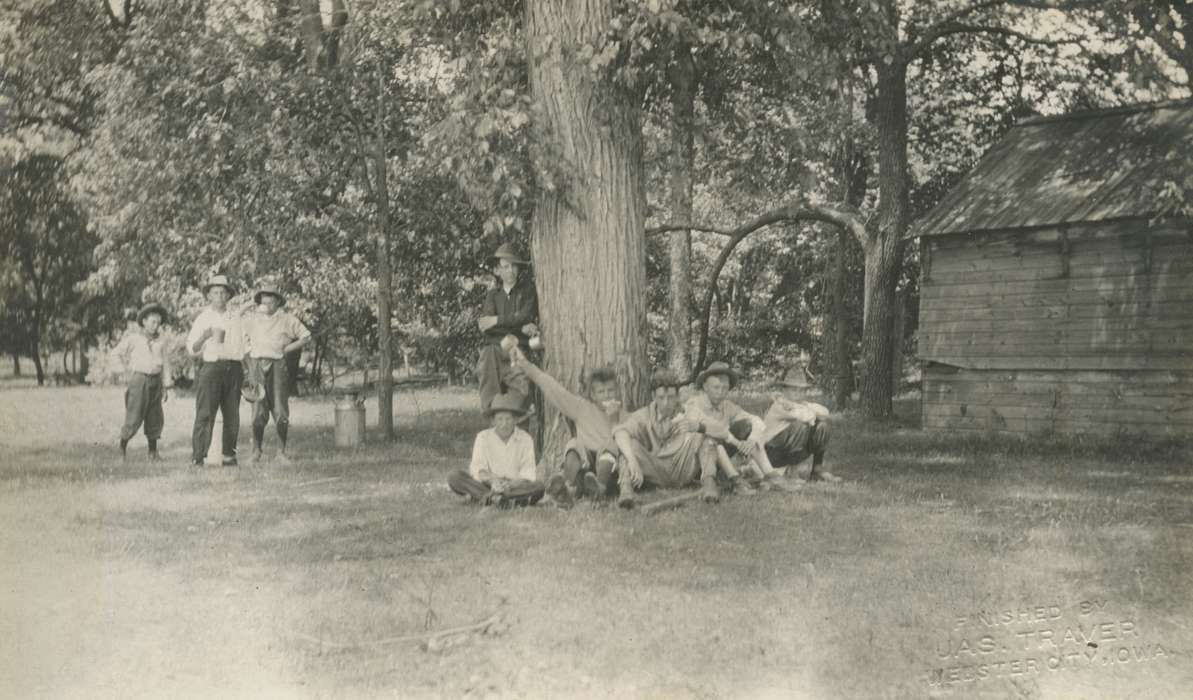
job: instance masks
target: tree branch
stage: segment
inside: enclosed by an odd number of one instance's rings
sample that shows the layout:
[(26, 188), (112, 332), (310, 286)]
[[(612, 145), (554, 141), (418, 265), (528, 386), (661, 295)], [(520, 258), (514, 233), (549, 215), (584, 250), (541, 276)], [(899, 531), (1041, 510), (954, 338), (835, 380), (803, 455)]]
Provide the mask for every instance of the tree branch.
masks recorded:
[(650, 235), (677, 230), (694, 230), (719, 234), (729, 238), (714, 264), (702, 309), (702, 323), (698, 354), (689, 382), (693, 381), (702, 368), (706, 359), (709, 328), (712, 304), (716, 291), (717, 279), (737, 245), (750, 234), (771, 224), (806, 221), (814, 221), (833, 224), (849, 230), (865, 247), (869, 236), (862, 216), (855, 208), (847, 204), (799, 202), (784, 206), (763, 214), (731, 231), (714, 227), (685, 224), (668, 224), (648, 229), (646, 233)]
[(915, 58), (928, 49), (931, 44), (943, 37), (958, 34), (991, 34), (1012, 37), (1029, 44), (1041, 46), (1056, 46), (1081, 44), (1083, 40), (1079, 37), (1072, 37), (1057, 39), (1046, 39), (1033, 36), (1027, 33), (1005, 27), (985, 25), (976, 25), (961, 23), (953, 23), (949, 25), (936, 25), (932, 31), (915, 44), (910, 53), (911, 58)]

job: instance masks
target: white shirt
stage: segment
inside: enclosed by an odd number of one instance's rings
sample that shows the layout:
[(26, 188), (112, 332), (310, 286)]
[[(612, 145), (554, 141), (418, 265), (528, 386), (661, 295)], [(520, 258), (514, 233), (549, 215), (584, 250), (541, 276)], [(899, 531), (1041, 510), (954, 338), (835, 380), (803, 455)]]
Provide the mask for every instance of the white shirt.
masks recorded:
[(252, 358), (283, 359), (285, 347), (293, 342), (311, 336), (310, 332), (295, 316), (277, 309), (273, 314), (253, 313), (244, 319), (249, 353)]
[[(193, 355), (200, 356), (206, 362), (225, 360), (241, 361), (245, 353), (245, 336), (244, 325), (239, 313), (229, 307), (222, 313), (208, 307), (198, 315), (193, 323), (186, 342), (186, 350)], [(194, 345), (207, 328), (215, 329), (222, 328), (225, 332), (224, 342), (217, 342), (214, 336), (208, 338), (203, 345), (199, 354), (194, 353)]]
[(121, 361), (127, 370), (150, 375), (161, 375), (165, 387), (169, 388), (172, 384), (172, 375), (170, 371), (169, 359), (161, 333), (150, 339), (143, 331), (138, 329), (129, 331), (122, 339), (113, 352)]
[(508, 441), (503, 441), (492, 428), (479, 432), (475, 439), (469, 471), (473, 477), (480, 479), (483, 472), (487, 471), (497, 478), (536, 480), (536, 470), (533, 440), (529, 434), (516, 426)]

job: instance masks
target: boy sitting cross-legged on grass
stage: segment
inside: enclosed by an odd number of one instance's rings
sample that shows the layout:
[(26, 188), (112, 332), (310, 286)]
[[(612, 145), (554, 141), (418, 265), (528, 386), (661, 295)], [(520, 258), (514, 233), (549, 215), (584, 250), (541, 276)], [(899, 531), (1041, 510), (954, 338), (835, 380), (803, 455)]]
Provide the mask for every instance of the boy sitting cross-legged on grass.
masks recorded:
[(448, 483), (453, 492), (469, 497), (470, 501), (501, 507), (534, 505), (542, 498), (545, 492), (550, 494), (557, 505), (564, 508), (572, 504), (561, 474), (554, 475), (545, 488), (536, 478), (536, 468), (533, 439), (515, 424), (523, 412), (521, 396), (501, 393), (492, 400), (485, 414), (491, 418), (492, 427), (476, 434), (469, 471), (457, 470), (449, 475)]
[(511, 362), (541, 389), (545, 400), (575, 423), (575, 435), (565, 447), (563, 474), (568, 488), (579, 497), (586, 495), (595, 500), (604, 498), (612, 484), (619, 451), (613, 439), (613, 426), (624, 422), (628, 417), (618, 397), (618, 386), (615, 372), (609, 367), (595, 368), (588, 376), (588, 398), (578, 396), (570, 392), (555, 379), (529, 361), (516, 346), (510, 350)]

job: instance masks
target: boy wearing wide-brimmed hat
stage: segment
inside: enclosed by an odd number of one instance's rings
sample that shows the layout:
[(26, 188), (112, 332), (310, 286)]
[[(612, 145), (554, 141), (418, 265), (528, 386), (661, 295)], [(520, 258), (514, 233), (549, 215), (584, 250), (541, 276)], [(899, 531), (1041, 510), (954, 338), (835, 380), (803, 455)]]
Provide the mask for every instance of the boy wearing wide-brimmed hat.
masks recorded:
[(253, 462), (260, 462), (265, 431), (272, 413), (280, 446), (276, 460), (281, 463), (289, 462), (286, 452), (289, 421), (289, 379), (286, 358), (288, 354), (301, 351), (312, 339), (310, 331), (294, 316), (281, 308), (285, 305), (285, 298), (277, 284), (264, 284), (253, 294), (257, 310), (246, 318), (246, 342), (249, 359), (248, 375), (255, 386), (253, 420)]
[(508, 362), (507, 350), (501, 346), (505, 336), (512, 336), (523, 351), (528, 350), (530, 338), (538, 335), (538, 305), (535, 290), (524, 270), (530, 263), (518, 255), (509, 243), (500, 246), (490, 260), (498, 284), (486, 294), (477, 326), (485, 337), (480, 353), (477, 370), (482, 411), (486, 409), (495, 396), (501, 393), (515, 394), (525, 405), (529, 392), (529, 384), (524, 374)]
[(127, 372), (127, 385), (125, 395), (125, 417), (120, 436), (121, 459), (126, 459), (128, 443), (142, 425), (148, 442), (148, 454), (151, 461), (161, 461), (157, 446), (164, 424), (163, 403), (167, 401), (173, 382), (168, 350), (159, 332), (167, 316), (166, 308), (156, 303), (147, 303), (137, 313), (138, 328), (130, 330), (112, 352), (120, 361)]
[(223, 466), (237, 466), (237, 446), (240, 422), (239, 409), (245, 352), (244, 328), (240, 314), (228, 305), (237, 292), (225, 275), (215, 275), (206, 282), (202, 290), (210, 305), (195, 318), (186, 341), (187, 352), (202, 360), (195, 382), (196, 398), (196, 409), (192, 441), (191, 466), (201, 466), (210, 447), (217, 409), (223, 417), (221, 441)]
[(652, 402), (632, 413), (627, 420), (614, 427), (613, 434), (620, 451), (618, 466), (620, 493), (618, 504), (626, 509), (634, 506), (633, 490), (646, 484), (662, 488), (680, 488), (698, 481), (702, 484), (704, 501), (715, 502), (719, 497), (715, 481), (717, 456), (715, 443), (705, 439), (698, 424), (686, 418), (679, 400), (679, 390), (684, 382), (671, 370), (661, 369), (651, 375)]
[(806, 481), (840, 482), (840, 478), (822, 468), (830, 436), (829, 423), (831, 415), (826, 406), (807, 400), (808, 391), (814, 386), (814, 378), (802, 362), (792, 368), (784, 377), (773, 384), (773, 400), (764, 417), (765, 429), (761, 437), (770, 460), (776, 468), (786, 467), (787, 478), (797, 478), (800, 463), (811, 457), (811, 464)]
[[(795, 486), (784, 483), (781, 474), (774, 469), (758, 437), (766, 430), (762, 419), (742, 409), (727, 398), (728, 394), (740, 381), (739, 374), (726, 363), (717, 361), (712, 363), (696, 377), (696, 386), (701, 390), (690, 398), (685, 405), (685, 414), (688, 419), (698, 424), (707, 437), (717, 442), (729, 457), (739, 453), (748, 459), (761, 473), (764, 487), (781, 491), (793, 491)], [(720, 464), (736, 490), (745, 488), (729, 460), (725, 459)]]
[(562, 476), (555, 474), (546, 487), (536, 479), (536, 467), (533, 438), (517, 426), (517, 421), (524, 413), (521, 399), (515, 395), (503, 394), (495, 397), (485, 412), (491, 422), (491, 427), (478, 433), (475, 439), (469, 469), (452, 472), (447, 480), (451, 490), (473, 502), (500, 506), (527, 506), (536, 504), (546, 493), (550, 493), (556, 504), (564, 508), (571, 504), (571, 498), (564, 486)]

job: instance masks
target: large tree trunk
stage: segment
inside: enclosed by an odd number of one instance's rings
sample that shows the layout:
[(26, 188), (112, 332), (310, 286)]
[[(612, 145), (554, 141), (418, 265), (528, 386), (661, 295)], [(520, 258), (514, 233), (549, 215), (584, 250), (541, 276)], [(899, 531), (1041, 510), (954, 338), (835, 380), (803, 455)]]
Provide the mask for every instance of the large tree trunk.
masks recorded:
[[(530, 61), (530, 89), (542, 113), (541, 132), (563, 160), (569, 179), (561, 190), (538, 189), (531, 231), (532, 252), (546, 354), (546, 369), (571, 390), (580, 394), (586, 370), (610, 364), (617, 370), (624, 404), (635, 408), (647, 400), (645, 240), (640, 117), (630, 96), (608, 81), (596, 77), (578, 56), (580, 45), (596, 40), (607, 28), (613, 13), (613, 0), (527, 0), (526, 5), (527, 56), (538, 57)], [(547, 410), (543, 459), (549, 470), (558, 464), (565, 435), (552, 410)]]
[(878, 90), (875, 114), (879, 145), (879, 195), (877, 228), (865, 247), (865, 292), (862, 352), (863, 373), (859, 408), (866, 417), (881, 418), (891, 415), (893, 394), (892, 365), (893, 341), (892, 332), (895, 297), (902, 259), (902, 238), (908, 227), (909, 185), (907, 140), (908, 124), (906, 81), (907, 71), (903, 59), (899, 57), (889, 65), (881, 61), (877, 63)]
[[(695, 93), (695, 67), (688, 42), (680, 41), (676, 46), (671, 72), (673, 121), (671, 134), (670, 179), (671, 217), (674, 222), (692, 222), (694, 148), (693, 137)], [(670, 307), (668, 337), (669, 367), (682, 377), (691, 375), (691, 233), (685, 230), (671, 232), (669, 236), (670, 270)]]
[(391, 324), (392, 275), (389, 242), (389, 197), (387, 175), (387, 141), (384, 128), (386, 115), (385, 77), (379, 67), (377, 76), (378, 98), (376, 128), (374, 148), (375, 169), (374, 184), (377, 203), (378, 231), (377, 248), (378, 252), (377, 275), (378, 282), (377, 305), (379, 360), (378, 407), (378, 427), (384, 440), (391, 440), (395, 437), (393, 409), (393, 389)]

